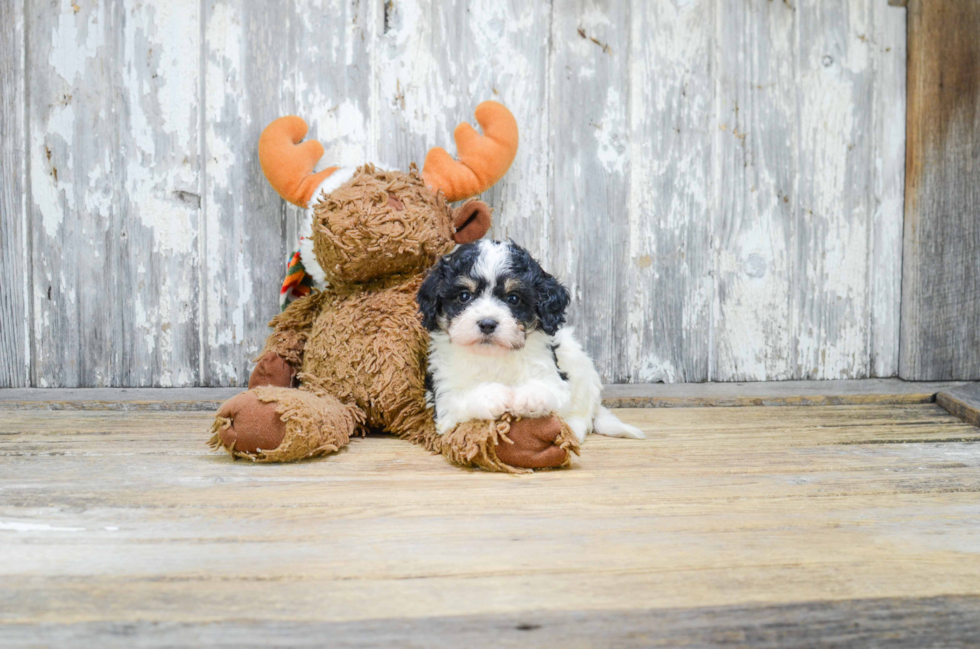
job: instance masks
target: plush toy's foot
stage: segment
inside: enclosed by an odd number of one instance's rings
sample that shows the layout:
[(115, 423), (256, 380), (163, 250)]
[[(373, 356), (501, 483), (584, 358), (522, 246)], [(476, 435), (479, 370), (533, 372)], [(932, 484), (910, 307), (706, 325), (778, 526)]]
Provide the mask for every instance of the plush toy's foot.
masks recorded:
[(514, 419), (505, 414), (501, 419), (494, 421), (476, 420), (463, 423), (444, 435), (442, 441), (442, 452), (452, 461), (467, 466), (477, 466), (486, 470), (517, 473), (535, 469), (556, 468), (566, 466), (570, 463), (571, 455), (580, 453), (574, 432), (557, 416), (533, 419)]
[(355, 428), (360, 422), (360, 413), (331, 396), (292, 388), (262, 387), (238, 395), (222, 405), (211, 428), (212, 436), (208, 443), (213, 449), (223, 448), (234, 456), (264, 462), (284, 462), (332, 453), (347, 444)]
[(535, 469), (559, 467), (569, 463), (571, 452), (578, 452), (578, 447), (573, 433), (569, 428), (563, 438), (563, 429), (567, 428), (557, 416), (543, 418), (514, 420), (510, 422), (509, 430), (497, 440), (495, 450), (497, 457), (506, 464), (517, 467)]

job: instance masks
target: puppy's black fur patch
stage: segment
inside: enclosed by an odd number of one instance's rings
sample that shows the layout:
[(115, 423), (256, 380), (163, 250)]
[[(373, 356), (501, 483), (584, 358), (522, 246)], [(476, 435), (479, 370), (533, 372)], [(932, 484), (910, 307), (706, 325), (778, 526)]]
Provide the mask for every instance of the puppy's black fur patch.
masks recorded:
[(564, 381), (568, 382), (569, 378), (566, 372), (562, 371), (558, 360), (557, 353), (558, 345), (550, 345), (549, 348), (552, 353), (553, 359), (560, 378)]
[[(569, 293), (559, 281), (543, 270), (525, 249), (511, 241), (506, 244), (509, 262), (508, 268), (494, 279), (492, 294), (506, 305), (516, 319), (522, 323), (527, 333), (539, 328), (549, 335), (554, 335), (565, 321), (565, 313), (570, 300)], [(429, 272), (418, 293), (417, 300), (426, 330), (433, 331), (440, 329), (440, 317), (447, 323), (467, 308), (467, 303), (459, 298), (464, 294), (481, 295), (488, 289), (488, 280), (477, 276), (474, 269), (481, 257), (481, 241), (460, 246), (452, 253), (441, 258)], [(517, 296), (517, 300), (508, 301), (508, 296)]]

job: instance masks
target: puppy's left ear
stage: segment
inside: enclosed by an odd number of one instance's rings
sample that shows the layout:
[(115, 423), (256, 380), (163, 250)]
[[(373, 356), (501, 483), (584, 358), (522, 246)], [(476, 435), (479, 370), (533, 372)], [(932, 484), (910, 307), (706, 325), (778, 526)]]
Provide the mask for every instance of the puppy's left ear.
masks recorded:
[(565, 313), (570, 301), (570, 297), (568, 291), (557, 279), (545, 273), (540, 281), (536, 284), (537, 300), (537, 312), (543, 331), (549, 335), (554, 335), (565, 321)]
[(440, 307), (439, 289), (442, 282), (443, 271), (446, 263), (441, 259), (435, 266), (431, 268), (420, 288), (416, 297), (423, 320), (423, 326), (429, 331), (435, 331), (438, 327), (437, 319)]
[(471, 200), (456, 208), (453, 214), (453, 221), (455, 230), (454, 241), (461, 245), (476, 241), (483, 237), (490, 229), (492, 209), (480, 200)]

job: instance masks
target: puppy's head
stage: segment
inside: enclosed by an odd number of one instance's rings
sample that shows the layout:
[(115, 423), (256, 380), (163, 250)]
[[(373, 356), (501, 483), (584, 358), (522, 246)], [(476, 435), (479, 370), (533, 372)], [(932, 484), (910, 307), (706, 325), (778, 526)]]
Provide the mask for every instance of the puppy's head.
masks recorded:
[(441, 258), (425, 279), (417, 296), (425, 327), (430, 331), (444, 331), (453, 344), (471, 347), (475, 352), (500, 353), (523, 348), (528, 335), (537, 330), (553, 335), (564, 322), (569, 299), (568, 291), (553, 277), (544, 271), (527, 251), (513, 243), (482, 240), (458, 247), (454, 252)]

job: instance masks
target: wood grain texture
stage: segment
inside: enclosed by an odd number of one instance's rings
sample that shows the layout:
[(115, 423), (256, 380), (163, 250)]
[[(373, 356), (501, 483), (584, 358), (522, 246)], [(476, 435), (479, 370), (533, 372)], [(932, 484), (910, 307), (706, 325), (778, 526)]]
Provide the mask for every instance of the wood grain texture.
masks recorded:
[(976, 38), (980, 25), (980, 6), (968, 0), (955, 0), (939, 3), (911, 0), (908, 9), (908, 95), (906, 189), (900, 375), (905, 378), (938, 379), (949, 378), (980, 379), (980, 225), (980, 41)]
[(790, 247), (798, 235), (795, 211), (798, 159), (796, 126), (799, 108), (796, 101), (795, 8), (789, 3), (752, 2), (718, 4), (716, 56), (717, 74), (715, 171), (717, 203), (712, 231), (716, 242), (713, 331), (714, 345), (710, 378), (714, 380), (751, 380), (763, 375), (769, 380), (798, 379), (793, 362), (795, 338), (791, 315), (793, 307), (792, 281), (795, 275)]
[(25, 209), (25, 193), (27, 189), (25, 118), (25, 47), (24, 0), (4, 0), (0, 5), (0, 22), (3, 37), (0, 41), (0, 388), (28, 386), (31, 380), (30, 315), (30, 228)]
[[(478, 0), (297, 0), (276, 4), (219, 0), (85, 5), (62, 0), (52, 5), (28, 3), (23, 39), (5, 40), (4, 46), (27, 53), (24, 70), (5, 56), (4, 98), (30, 115), (26, 173), (16, 173), (18, 139), (5, 138), (0, 385), (244, 386), (273, 314), (286, 257), (296, 246), (298, 210), (285, 206), (264, 180), (254, 151), (259, 132), (271, 119), (287, 112), (302, 115), (327, 150), (320, 166), (371, 161), (406, 169), (435, 145), (455, 151), (451, 131), (484, 99), (497, 99), (513, 110), (521, 129), (521, 146), (509, 175), (483, 197), (495, 208), (492, 236), (517, 240), (567, 283), (574, 294), (570, 317), (607, 382), (782, 380), (892, 376), (897, 372), (904, 142), (905, 12), (882, 0), (716, 3)], [(27, 212), (17, 225), (16, 191), (29, 192)], [(17, 128), (18, 112), (5, 113), (5, 128)]]
[(798, 114), (796, 119), (798, 178), (793, 199), (797, 229), (790, 248), (794, 269), (790, 312), (795, 349), (791, 361), (795, 378), (819, 379), (868, 376), (871, 355), (868, 324), (870, 317), (871, 253), (870, 246), (874, 209), (873, 194), (875, 167), (873, 163), (874, 125), (873, 90), (874, 68), (872, 0), (850, 0), (828, 4), (819, 0), (804, 0), (796, 3), (797, 41), (796, 65)]
[[(884, 107), (901, 101), (902, 49), (890, 45), (899, 35), (903, 16), (880, 1), (856, 0), (829, 4), (806, 0), (794, 3), (724, 3), (719, 6), (719, 84), (716, 182), (720, 183), (715, 235), (718, 239), (714, 360), (711, 376), (714, 380), (849, 378), (892, 375), (895, 370), (899, 263), (895, 256), (902, 187), (895, 179), (894, 157), (901, 151), (901, 133)], [(889, 75), (876, 86), (876, 77)]]
[(320, 647), (328, 637), (331, 647), (403, 646), (444, 648), (472, 647), (488, 644), (505, 648), (552, 647), (588, 648), (600, 646), (625, 647), (751, 647), (775, 649), (811, 649), (816, 646), (855, 649), (878, 646), (901, 649), (972, 646), (980, 630), (980, 597), (949, 596), (922, 598), (890, 598), (811, 602), (783, 605), (759, 605), (641, 610), (529, 611), (520, 613), (400, 619), (394, 618), (339, 623), (246, 621), (197, 623), (103, 622), (43, 625), (13, 624), (0, 626), (0, 639), (6, 647), (32, 647), (38, 644), (83, 646), (122, 643), (129, 647), (161, 647), (201, 645)]
[(871, 266), (869, 338), (870, 355), (869, 375), (873, 377), (896, 377), (898, 370), (901, 303), (902, 247), (904, 214), (906, 98), (906, 13), (881, 0), (873, 3), (874, 35), (871, 45), (874, 53), (874, 169), (874, 211), (869, 248), (869, 262)]
[[(629, 188), (628, 283), (626, 293), (617, 298), (628, 303), (628, 355), (614, 362), (626, 365), (616, 373), (617, 379), (641, 383), (666, 382), (696, 382), (708, 380), (711, 337), (711, 307), (713, 283), (712, 227), (713, 79), (714, 2), (658, 3), (634, 0), (630, 13)], [(614, 211), (608, 211), (610, 220), (619, 220)]]
[[(630, 227), (629, 214), (631, 154), (630, 145), (630, 52), (631, 6), (627, 2), (583, 0), (559, 0), (553, 3), (551, 33), (550, 108), (551, 132), (550, 149), (554, 160), (551, 190), (554, 218), (550, 226), (551, 271), (565, 280), (572, 297), (568, 321), (580, 325), (579, 336), (595, 360), (603, 382), (628, 382), (628, 341), (625, 324), (629, 323), (628, 292), (630, 269)], [(618, 332), (610, 336), (607, 325), (615, 326)]]
[[(257, 642), (276, 630), (337, 630), (340, 640), (370, 644), (386, 631), (427, 627), (436, 635), (469, 632), (470, 645), (511, 636), (520, 624), (531, 642), (564, 636), (552, 627), (566, 622), (584, 638), (614, 627), (643, 635), (625, 637), (644, 645), (747, 628), (749, 622), (776, 645), (809, 628), (808, 643), (836, 641), (857, 620), (871, 639), (886, 630), (898, 639), (928, 632), (946, 642), (965, 633), (979, 594), (980, 563), (975, 552), (980, 432), (932, 404), (783, 408), (620, 410), (617, 414), (648, 432), (645, 442), (589, 438), (572, 470), (513, 477), (462, 470), (407, 443), (386, 437), (359, 438), (338, 456), (290, 465), (260, 466), (209, 453), (203, 444), (207, 413), (7, 411), (0, 424), (0, 616), (3, 643), (54, 640), (69, 632), (101, 645), (126, 628), (141, 642), (203, 638), (225, 629), (229, 643), (249, 631)], [(547, 639), (529, 633), (535, 625), (552, 629)]]
[[(624, 408), (773, 406), (888, 404), (930, 403), (936, 401), (938, 394), (974, 389), (976, 384), (960, 382), (907, 382), (896, 379), (866, 379), (860, 380), (729, 383), (641, 384), (617, 384), (604, 386), (602, 395), (605, 406)], [(17, 388), (0, 390), (0, 410), (35, 409), (58, 410), (173, 410), (213, 411), (222, 403), (241, 392), (241, 388), (81, 388), (55, 389)]]
[(408, 0), (384, 3), (384, 13), (375, 45), (377, 126), (374, 133), (377, 161), (405, 170), (413, 162), (421, 166), (428, 149), (439, 146), (454, 154), (453, 130), (460, 121), (476, 125), (472, 112), (480, 102), (490, 99), (504, 103), (515, 116), (520, 128), (520, 144), (515, 162), (503, 180), (481, 197), (494, 208), (492, 236), (498, 239), (513, 238), (547, 265), (553, 250), (547, 235), (552, 212), (550, 205), (550, 165), (548, 97), (548, 48), (552, 10), (547, 2), (476, 0), (464, 2), (435, 2), (431, 0)]
[[(606, 385), (603, 391), (603, 402), (607, 407), (630, 408), (778, 406), (930, 403), (937, 400), (937, 395), (945, 391), (972, 385), (959, 382), (929, 382), (915, 383), (892, 379), (865, 379), (859, 380), (797, 381), (735, 383)], [(43, 399), (44, 391), (28, 390), (24, 392)], [(0, 395), (0, 408), (4, 401)], [(106, 396), (111, 398), (111, 390)]]
[(972, 383), (942, 390), (936, 394), (936, 403), (952, 414), (971, 425), (980, 426), (980, 384)]
[(29, 150), (31, 189), (29, 202), (32, 225), (34, 369), (37, 386), (116, 385), (184, 385), (197, 383), (199, 354), (197, 297), (200, 291), (198, 244), (200, 166), (198, 154), (198, 99), (199, 2), (182, 0), (163, 5), (110, 3), (28, 3)]
[(258, 162), (256, 150), (260, 130), (276, 117), (293, 112), (294, 104), (289, 82), (292, 77), (289, 21), (279, 8), (268, 3), (212, 1), (206, 2), (203, 100), (205, 105), (204, 132), (207, 153), (203, 195), (204, 223), (202, 245), (206, 291), (202, 295), (200, 310), (205, 314), (201, 333), (204, 353), (201, 359), (202, 384), (216, 386), (247, 385), (252, 361), (261, 349), (268, 332), (267, 323), (278, 311), (278, 293), (288, 252), (296, 242), (286, 240), (286, 206), (266, 181)]

